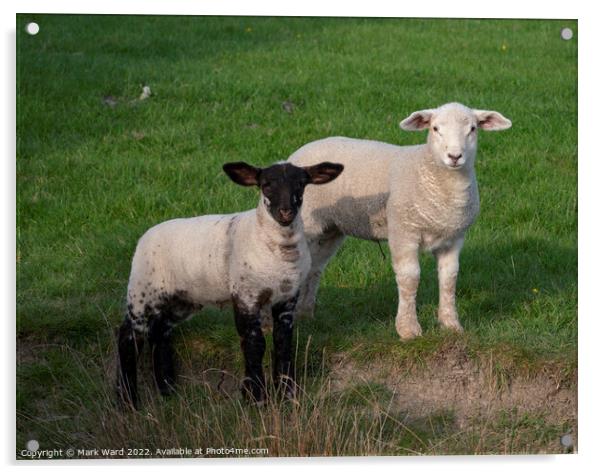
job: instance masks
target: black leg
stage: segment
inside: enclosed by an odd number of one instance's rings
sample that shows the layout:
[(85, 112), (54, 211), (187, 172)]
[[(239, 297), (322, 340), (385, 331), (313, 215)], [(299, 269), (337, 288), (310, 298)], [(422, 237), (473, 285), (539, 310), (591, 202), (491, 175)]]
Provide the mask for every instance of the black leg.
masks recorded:
[(155, 381), (159, 390), (162, 395), (167, 396), (173, 393), (175, 385), (175, 379), (174, 356), (171, 335), (172, 326), (167, 318), (163, 316), (158, 316), (151, 322), (149, 330), (149, 340), (151, 347), (153, 366)]
[(273, 341), (274, 345), (273, 356), (273, 380), (278, 390), (287, 398), (295, 398), (296, 391), (294, 363), (292, 353), (293, 326), (294, 324), (294, 312), (297, 301), (298, 295), (286, 301), (278, 303), (272, 307), (273, 327)]
[(265, 380), (262, 363), (266, 345), (261, 326), (261, 319), (259, 311), (250, 311), (235, 303), (234, 308), (236, 328), (241, 339), (241, 347), (245, 361), (245, 379), (243, 382), (242, 392), (244, 397), (251, 401), (257, 402), (261, 402), (265, 400)]
[(138, 406), (137, 373), (137, 364), (138, 356), (142, 350), (144, 339), (142, 334), (134, 330), (130, 319), (126, 318), (119, 330), (118, 341), (119, 363), (117, 378), (117, 390), (119, 398), (124, 402), (130, 404), (136, 409)]

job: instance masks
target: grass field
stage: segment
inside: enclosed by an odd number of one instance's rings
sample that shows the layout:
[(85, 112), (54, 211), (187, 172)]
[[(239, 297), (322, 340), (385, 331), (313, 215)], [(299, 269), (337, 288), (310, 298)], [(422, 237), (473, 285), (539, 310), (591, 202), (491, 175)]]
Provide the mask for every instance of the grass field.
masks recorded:
[[(187, 447), (269, 448), (269, 455), (512, 453), (567, 452), (558, 439), (567, 432), (576, 438), (577, 295), (577, 40), (562, 41), (559, 30), (567, 25), (577, 32), (576, 21), (414, 20), (370, 19), (66, 16), (21, 15), (17, 19), (17, 457), (29, 439), (39, 440), (41, 448), (145, 448), (157, 456), (156, 448)], [(114, 331), (122, 318), (129, 267), (137, 239), (150, 226), (172, 217), (232, 212), (256, 206), (257, 192), (234, 186), (220, 170), (223, 162), (244, 160), (261, 165), (284, 159), (301, 145), (325, 136), (340, 135), (405, 144), (421, 143), (426, 135), (402, 132), (397, 125), (410, 112), (452, 101), (499, 111), (514, 121), (510, 131), (481, 135), (477, 165), (482, 213), (469, 233), (461, 259), (457, 304), (466, 333), (460, 336), (443, 333), (436, 326), (437, 281), (433, 257), (424, 255), (418, 302), (424, 337), (402, 344), (395, 333), (396, 287), (385, 244), (385, 259), (376, 244), (349, 239), (327, 269), (321, 287), (316, 319), (297, 323), (298, 372), (304, 390), (297, 405), (273, 401), (263, 409), (247, 407), (239, 399), (236, 378), (242, 375), (242, 359), (231, 311), (206, 310), (176, 331), (181, 367), (180, 393), (162, 401), (148, 382), (143, 411), (125, 414), (113, 405)], [(23, 26), (30, 20), (41, 24), (38, 36), (26, 35)], [(144, 84), (154, 93), (145, 101), (137, 100)]]

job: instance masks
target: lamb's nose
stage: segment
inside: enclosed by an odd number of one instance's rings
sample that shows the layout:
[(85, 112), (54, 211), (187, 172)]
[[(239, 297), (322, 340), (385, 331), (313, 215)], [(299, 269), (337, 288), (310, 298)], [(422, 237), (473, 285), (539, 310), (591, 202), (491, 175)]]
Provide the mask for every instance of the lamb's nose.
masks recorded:
[(448, 153), (448, 157), (451, 159), (455, 162), (456, 162), (462, 157), (462, 153), (456, 154)]
[(293, 211), (290, 209), (280, 209), (279, 212), (280, 215), (283, 220), (291, 220), (293, 216)]

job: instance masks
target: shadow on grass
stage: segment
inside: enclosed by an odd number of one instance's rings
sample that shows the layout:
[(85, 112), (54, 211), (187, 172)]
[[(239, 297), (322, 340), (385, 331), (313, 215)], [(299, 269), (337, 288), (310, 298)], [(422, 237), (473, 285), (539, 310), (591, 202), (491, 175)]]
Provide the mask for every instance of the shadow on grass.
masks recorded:
[[(514, 238), (485, 245), (468, 243), (462, 252), (457, 290), (457, 304), (462, 322), (466, 329), (478, 329), (483, 326), (497, 325), (514, 318), (536, 318), (546, 302), (554, 305), (562, 320), (576, 320), (577, 248), (559, 244), (543, 239), (530, 237), (521, 239)], [(397, 291), (394, 274), (390, 271), (364, 287), (347, 287), (324, 285), (320, 288), (316, 317), (310, 324), (317, 330), (340, 331), (341, 324), (347, 329), (367, 329), (366, 325), (375, 324), (393, 327), (397, 306)], [(424, 330), (436, 328), (436, 314), (438, 302), (438, 288), (435, 259), (429, 255), (421, 257), (421, 281), (417, 300), (419, 318)]]
[[(481, 336), (485, 331), (492, 340), (502, 331), (521, 333), (524, 343), (538, 344), (534, 339), (543, 327), (550, 335), (547, 344), (561, 346), (559, 338), (565, 337), (564, 344), (576, 345), (576, 311), (577, 249), (536, 238), (512, 239), (505, 242), (480, 245), (468, 242), (462, 254), (457, 293), (457, 302), (461, 321), (467, 332)], [(302, 320), (296, 325), (303, 345), (311, 335), (314, 348), (347, 348), (361, 342), (384, 339), (392, 343), (398, 340), (394, 327), (397, 304), (397, 288), (388, 255), (386, 261), (379, 264), (388, 271), (370, 272), (365, 286), (357, 286), (357, 279), (344, 277), (346, 270), (343, 266), (340, 284), (333, 285), (331, 274), (320, 288), (316, 317), (312, 320)], [(103, 298), (97, 302), (82, 297), (76, 301), (77, 305), (45, 306), (47, 315), (42, 314), (18, 332), (19, 336), (34, 340), (63, 341), (76, 346), (96, 338), (108, 326), (121, 320), (123, 297), (116, 288), (114, 301)], [(178, 330), (182, 337), (201, 338), (212, 354), (222, 358), (225, 351), (235, 351), (238, 343), (231, 310), (206, 309)], [(422, 273), (418, 297), (419, 319), (425, 333), (437, 331), (437, 312), (438, 296), (436, 266), (432, 256), (423, 256)], [(64, 311), (75, 311), (68, 318)], [(33, 313), (26, 318), (30, 320), (38, 313)], [(381, 258), (374, 253), (369, 259)]]

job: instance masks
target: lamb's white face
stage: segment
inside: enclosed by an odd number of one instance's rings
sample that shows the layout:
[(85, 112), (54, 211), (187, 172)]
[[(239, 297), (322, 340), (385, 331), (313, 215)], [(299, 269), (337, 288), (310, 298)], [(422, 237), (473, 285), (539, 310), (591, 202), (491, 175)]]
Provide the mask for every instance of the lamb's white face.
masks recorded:
[(444, 108), (437, 113), (433, 115), (430, 122), (429, 139), (435, 157), (450, 169), (459, 169), (467, 164), (472, 165), (476, 154), (477, 144), (477, 127), (478, 123), (475, 114), (469, 109), (464, 110), (457, 107), (451, 108)]
[(491, 111), (474, 110), (457, 103), (450, 103), (435, 109), (424, 110), (413, 113), (399, 124), (403, 130), (420, 130), (429, 129), (428, 142), (435, 158), (441, 165), (452, 170), (457, 170), (474, 165), (477, 147), (477, 131), (479, 127), (485, 130), (502, 130), (511, 127), (510, 121), (497, 112)]

